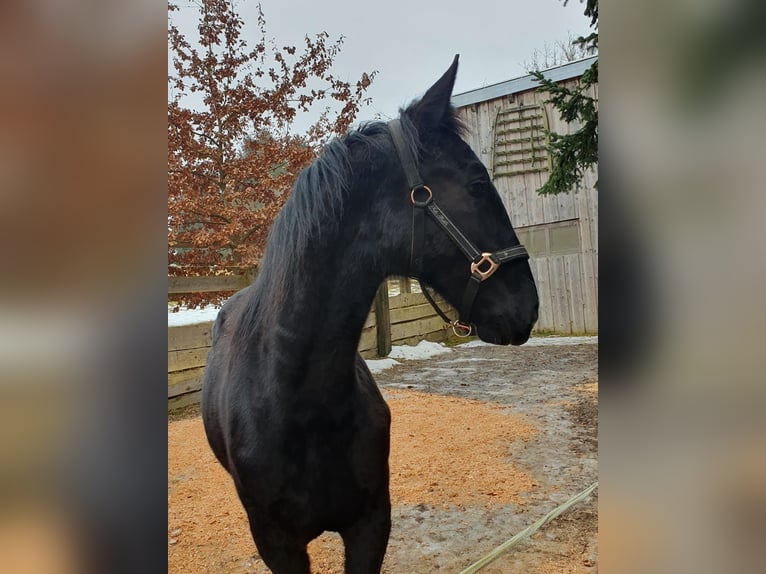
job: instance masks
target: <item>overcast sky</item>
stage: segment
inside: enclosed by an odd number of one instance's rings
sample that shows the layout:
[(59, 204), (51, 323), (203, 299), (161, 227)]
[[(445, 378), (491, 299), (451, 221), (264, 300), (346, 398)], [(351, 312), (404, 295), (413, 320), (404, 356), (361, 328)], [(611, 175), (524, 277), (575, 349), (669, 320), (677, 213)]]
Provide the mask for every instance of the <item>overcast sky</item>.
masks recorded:
[[(584, 4), (579, 0), (570, 0), (566, 7), (562, 0), (387, 0), (373, 2), (341, 0), (262, 0), (268, 36), (276, 39), (278, 45), (302, 45), (304, 36), (326, 31), (332, 40), (343, 34), (345, 41), (334, 67), (335, 74), (345, 80), (355, 82), (364, 71), (378, 70), (378, 75), (368, 92), (373, 104), (361, 110), (356, 120), (394, 117), (400, 107), (420, 95), (446, 70), (455, 54), (460, 53), (460, 65), (454, 94), (525, 75), (523, 62), (528, 61), (535, 50), (560, 40), (589, 33), (588, 20), (583, 14)], [(173, 20), (183, 31), (194, 30), (198, 13), (188, 0), (179, 0), (180, 12), (174, 13)], [(235, 7), (247, 23), (255, 22), (257, 1), (239, 0)], [(253, 31), (253, 41), (259, 36)]]

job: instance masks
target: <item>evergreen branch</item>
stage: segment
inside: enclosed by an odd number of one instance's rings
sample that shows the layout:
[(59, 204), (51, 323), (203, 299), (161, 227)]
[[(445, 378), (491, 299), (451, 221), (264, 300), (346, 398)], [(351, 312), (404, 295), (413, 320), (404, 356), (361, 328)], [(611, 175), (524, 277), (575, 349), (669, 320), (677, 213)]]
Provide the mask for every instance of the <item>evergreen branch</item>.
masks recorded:
[[(588, 95), (590, 88), (598, 82), (598, 58), (580, 77), (576, 86), (572, 87), (556, 83), (544, 77), (540, 71), (530, 72), (540, 84), (538, 91), (547, 93), (551, 96), (545, 103), (551, 104), (558, 112), (561, 118), (569, 124), (582, 124), (580, 128), (569, 134), (558, 134), (546, 129), (549, 142), (547, 149), (551, 155), (552, 165), (548, 180), (537, 192), (542, 195), (567, 193), (579, 186), (586, 170), (598, 163), (598, 115), (597, 104), (594, 98)], [(588, 35), (577, 39), (576, 43), (584, 49), (594, 52), (598, 51), (598, 0), (586, 0), (585, 15), (591, 19), (590, 25), (597, 30)]]

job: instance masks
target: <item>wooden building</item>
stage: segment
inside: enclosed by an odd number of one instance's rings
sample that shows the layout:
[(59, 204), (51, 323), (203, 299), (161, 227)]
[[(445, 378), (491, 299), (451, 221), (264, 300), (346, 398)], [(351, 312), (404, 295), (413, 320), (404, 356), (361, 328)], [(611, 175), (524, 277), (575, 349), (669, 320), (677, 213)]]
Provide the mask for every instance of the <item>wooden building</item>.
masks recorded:
[[(537, 282), (540, 299), (540, 315), (535, 331), (565, 334), (596, 333), (598, 329), (598, 196), (594, 186), (597, 179), (596, 170), (589, 170), (578, 188), (566, 194), (542, 196), (536, 192), (546, 182), (550, 169), (550, 157), (546, 150), (546, 128), (556, 133), (571, 133), (581, 126), (564, 122), (552, 105), (544, 103), (549, 94), (537, 92), (538, 83), (531, 75), (454, 95), (452, 102), (469, 128), (468, 142), (486, 166), (502, 198), (521, 241), (529, 249), (532, 270)], [(547, 70), (545, 76), (557, 82), (574, 85), (596, 58), (591, 57)], [(589, 95), (598, 99), (598, 86), (593, 86)]]

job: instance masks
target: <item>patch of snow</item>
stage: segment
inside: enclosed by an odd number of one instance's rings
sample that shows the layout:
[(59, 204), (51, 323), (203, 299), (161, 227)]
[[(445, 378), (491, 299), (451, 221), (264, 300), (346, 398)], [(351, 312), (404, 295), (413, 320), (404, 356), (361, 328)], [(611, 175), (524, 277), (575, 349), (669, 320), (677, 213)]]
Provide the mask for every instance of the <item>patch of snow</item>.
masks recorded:
[(382, 359), (369, 359), (365, 361), (372, 374), (377, 374), (385, 370), (401, 364), (401, 363), (393, 359), (389, 358)]
[(365, 360), (372, 374), (377, 374), (385, 370), (401, 364), (397, 359), (408, 360), (416, 360), (423, 359), (449, 352), (452, 350), (442, 344), (422, 340), (415, 346), (404, 345), (402, 346), (393, 346), (388, 358)]
[(201, 309), (182, 309), (177, 312), (168, 311), (168, 326), (180, 326), (211, 322), (215, 320), (220, 309), (213, 305), (209, 305)]
[(429, 358), (438, 355), (451, 352), (451, 349), (439, 343), (422, 340), (415, 346), (404, 345), (402, 346), (394, 346), (388, 356), (395, 359), (416, 360)]
[[(583, 344), (598, 344), (598, 336), (571, 336), (567, 337), (561, 336), (547, 336), (537, 337), (533, 336), (522, 346), (561, 346)], [(491, 345), (478, 339), (457, 346), (463, 348), (470, 348)]]
[(583, 344), (598, 344), (598, 336), (580, 336), (560, 337), (548, 336), (546, 337), (533, 337), (523, 345), (526, 346), (561, 346)]

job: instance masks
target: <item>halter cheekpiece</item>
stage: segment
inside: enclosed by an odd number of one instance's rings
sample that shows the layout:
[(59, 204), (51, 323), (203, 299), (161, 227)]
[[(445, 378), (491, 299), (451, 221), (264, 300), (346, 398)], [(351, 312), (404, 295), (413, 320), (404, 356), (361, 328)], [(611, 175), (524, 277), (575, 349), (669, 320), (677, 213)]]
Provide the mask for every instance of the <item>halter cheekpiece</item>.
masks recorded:
[(475, 331), (470, 321), (472, 307), (481, 283), (491, 277), (502, 264), (516, 259), (529, 258), (527, 250), (520, 244), (493, 252), (481, 252), (473, 244), (441, 209), (435, 201), (433, 191), (421, 179), (413, 155), (404, 138), (400, 120), (395, 119), (388, 122), (390, 134), (407, 179), (413, 211), (412, 238), (409, 275), (419, 277), (421, 273), (425, 230), (425, 217), (426, 213), (435, 221), (465, 255), (470, 263), (470, 275), (463, 296), (459, 312), (459, 318), (453, 321), (440, 309), (428, 291), (425, 285), (421, 284), (423, 294), (434, 309), (458, 337), (468, 337)]

